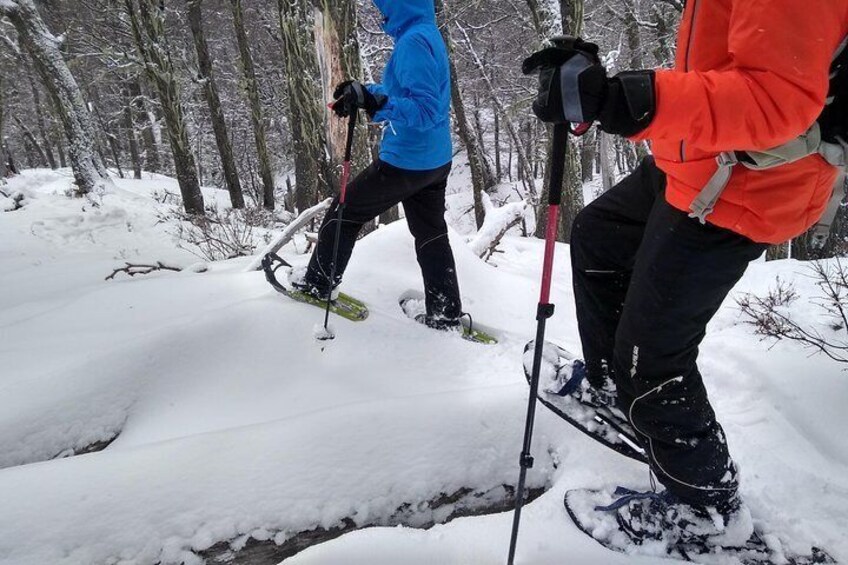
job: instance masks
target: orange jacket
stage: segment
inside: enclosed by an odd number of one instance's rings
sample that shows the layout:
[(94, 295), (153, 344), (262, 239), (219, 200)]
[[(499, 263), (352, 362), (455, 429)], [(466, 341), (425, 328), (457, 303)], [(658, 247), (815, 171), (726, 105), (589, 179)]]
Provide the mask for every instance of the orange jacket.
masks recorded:
[[(716, 171), (715, 157), (721, 152), (735, 150), (764, 150), (779, 146), (805, 132), (821, 114), (827, 93), (829, 69), (833, 55), (848, 32), (848, 0), (688, 0), (679, 34), (676, 69), (656, 71), (657, 112), (653, 123), (636, 138), (651, 141), (657, 164), (668, 175), (667, 200), (678, 209), (688, 211), (692, 201)], [(816, 223), (827, 205), (837, 172), (817, 154), (791, 165), (757, 173), (737, 165), (729, 184), (708, 221), (763, 243), (781, 243), (802, 233)]]

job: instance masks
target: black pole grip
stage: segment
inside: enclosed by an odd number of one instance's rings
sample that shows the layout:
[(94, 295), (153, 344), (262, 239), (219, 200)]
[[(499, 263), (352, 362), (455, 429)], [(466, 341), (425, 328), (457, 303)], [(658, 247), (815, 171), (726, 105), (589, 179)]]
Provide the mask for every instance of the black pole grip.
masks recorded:
[(566, 124), (556, 124), (553, 130), (551, 171), (549, 189), (549, 205), (560, 206), (562, 199), (562, 188), (564, 176), (565, 164), (567, 156), (568, 146), (569, 126)]
[(358, 109), (356, 109), (351, 112), (349, 119), (345, 152), (344, 161), (348, 162), (351, 161), (354, 138), (358, 115)]

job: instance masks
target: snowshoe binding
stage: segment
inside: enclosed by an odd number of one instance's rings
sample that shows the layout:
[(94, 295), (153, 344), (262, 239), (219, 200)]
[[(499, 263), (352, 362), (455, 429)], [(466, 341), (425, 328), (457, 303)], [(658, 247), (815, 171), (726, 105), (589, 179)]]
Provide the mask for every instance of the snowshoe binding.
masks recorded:
[(457, 319), (438, 318), (427, 315), (424, 294), (417, 291), (408, 291), (399, 298), (399, 304), (406, 316), (417, 322), (437, 331), (454, 332), (460, 334), (463, 339), (476, 343), (487, 345), (493, 345), (499, 343), (493, 335), (474, 324), (473, 320), (469, 314), (464, 314)]
[[(297, 270), (277, 255), (272, 253), (265, 256), (262, 261), (262, 267), (265, 273), (266, 279), (274, 289), (295, 301), (315, 306), (324, 309), (326, 305), (327, 296), (326, 292), (307, 284), (304, 279), (305, 270)], [(339, 316), (348, 320), (356, 322), (366, 320), (369, 314), (368, 307), (363, 303), (333, 288), (331, 298), (330, 311)], [(278, 280), (276, 273), (281, 267), (287, 274), (285, 285)]]
[(691, 506), (680, 501), (668, 492), (638, 492), (620, 487), (612, 493), (604, 490), (577, 489), (566, 492), (564, 501), (567, 512), (578, 528), (609, 549), (617, 552), (677, 559), (705, 564), (778, 565), (807, 565), (836, 563), (825, 550), (813, 547), (809, 555), (797, 555), (786, 552), (774, 536), (767, 536), (755, 528), (750, 512), (738, 497), (721, 508)]
[[(604, 387), (599, 389), (591, 386), (587, 378), (587, 370), (584, 363), (566, 350), (546, 341), (543, 352), (539, 386), (537, 396), (541, 403), (570, 424), (597, 441), (623, 455), (641, 462), (648, 462), (645, 450), (641, 446), (634, 430), (623, 414), (615, 405), (615, 386), (608, 377)], [(524, 365), (527, 382), (531, 382), (536, 341), (531, 341), (524, 349)]]

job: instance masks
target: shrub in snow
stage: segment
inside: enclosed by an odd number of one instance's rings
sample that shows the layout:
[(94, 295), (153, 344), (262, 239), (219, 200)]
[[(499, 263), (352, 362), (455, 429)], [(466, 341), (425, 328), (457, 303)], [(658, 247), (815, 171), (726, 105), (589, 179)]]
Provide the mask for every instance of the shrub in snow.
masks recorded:
[(848, 363), (848, 267), (839, 259), (813, 263), (809, 270), (820, 293), (809, 302), (817, 308), (815, 319), (809, 322), (798, 321), (792, 306), (800, 298), (793, 285), (778, 278), (777, 283), (765, 297), (747, 293), (736, 300), (749, 324), (755, 328), (755, 333), (769, 339), (795, 341), (840, 363)]
[(206, 208), (206, 216), (191, 215), (176, 209), (161, 219), (175, 225), (174, 234), (179, 241), (179, 246), (208, 261), (217, 261), (252, 255), (259, 245), (267, 245), (271, 238), (268, 228), (274, 227), (274, 216), (265, 210), (256, 208), (235, 210), (231, 209), (221, 210), (214, 206)]

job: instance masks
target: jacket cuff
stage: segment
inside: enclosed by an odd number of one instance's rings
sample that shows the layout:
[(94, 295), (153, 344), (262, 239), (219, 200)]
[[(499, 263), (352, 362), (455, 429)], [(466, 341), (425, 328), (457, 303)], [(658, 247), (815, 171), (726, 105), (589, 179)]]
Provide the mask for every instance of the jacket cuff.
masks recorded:
[(371, 118), (372, 121), (376, 123), (383, 122), (390, 120), (390, 115), (392, 104), (391, 98), (387, 95), (385, 87), (381, 84), (367, 84), (365, 86), (366, 90), (376, 97), (385, 96), (387, 100), (383, 107), (374, 114)]
[(665, 116), (666, 111), (664, 111), (662, 94), (665, 89), (663, 85), (667, 84), (670, 74), (675, 71), (659, 69), (654, 72), (653, 80), (654, 86), (654, 114), (652, 119), (646, 128), (632, 136), (627, 137), (632, 141), (644, 141), (649, 140), (655, 137), (655, 132), (659, 131), (662, 126), (662, 122)]

